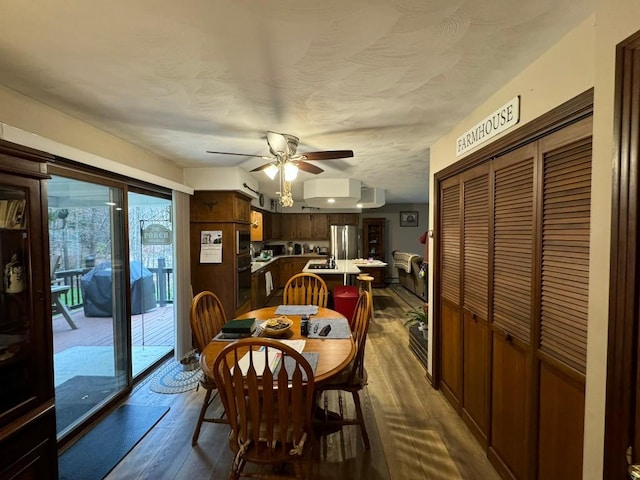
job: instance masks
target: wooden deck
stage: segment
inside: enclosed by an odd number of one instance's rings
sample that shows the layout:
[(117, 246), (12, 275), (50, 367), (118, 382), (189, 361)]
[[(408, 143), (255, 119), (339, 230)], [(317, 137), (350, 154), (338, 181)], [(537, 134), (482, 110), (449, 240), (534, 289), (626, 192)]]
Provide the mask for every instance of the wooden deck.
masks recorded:
[[(113, 345), (113, 322), (111, 317), (86, 317), (82, 308), (71, 311), (72, 320), (79, 327), (74, 331), (60, 313), (52, 317), (53, 327), (54, 353), (58, 353), (75, 346), (98, 346)], [(173, 304), (162, 307), (158, 307), (146, 313), (132, 316), (132, 346), (173, 346), (175, 331), (173, 315)]]

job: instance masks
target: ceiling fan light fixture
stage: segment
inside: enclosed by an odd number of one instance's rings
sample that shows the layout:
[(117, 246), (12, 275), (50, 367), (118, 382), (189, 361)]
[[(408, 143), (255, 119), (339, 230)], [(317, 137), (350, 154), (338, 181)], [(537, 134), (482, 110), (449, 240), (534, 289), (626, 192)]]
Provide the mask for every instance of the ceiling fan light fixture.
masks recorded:
[(290, 182), (296, 179), (298, 171), (298, 168), (294, 163), (288, 162), (284, 164), (284, 177), (285, 181)]
[(274, 179), (277, 174), (279, 170), (276, 164), (272, 163), (265, 169), (264, 170), (265, 174), (272, 180)]

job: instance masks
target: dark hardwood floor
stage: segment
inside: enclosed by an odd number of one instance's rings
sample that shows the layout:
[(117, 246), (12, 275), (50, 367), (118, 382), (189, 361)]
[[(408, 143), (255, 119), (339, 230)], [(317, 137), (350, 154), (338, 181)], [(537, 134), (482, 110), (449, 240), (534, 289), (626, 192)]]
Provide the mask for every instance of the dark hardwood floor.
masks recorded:
[[(403, 313), (412, 306), (420, 306), (420, 299), (396, 284), (388, 289), (374, 289), (375, 319), (370, 327), (365, 357), (370, 382), (362, 395), (371, 450), (365, 452), (358, 427), (352, 426), (319, 441), (318, 456), (312, 467), (312, 479), (399, 479), (474, 479), (491, 480), (500, 478), (488, 461), (484, 452), (458, 415), (439, 392), (432, 389), (427, 380), (425, 370), (408, 348), (408, 330), (403, 325)], [(149, 390), (148, 381), (136, 386), (127, 403), (170, 405), (170, 411), (115, 468), (106, 478), (111, 479), (226, 479), (233, 457), (227, 445), (228, 428), (219, 424), (203, 424), (198, 445), (191, 448), (191, 437), (204, 394), (202, 390), (170, 395), (157, 394)], [(353, 402), (349, 397), (345, 404), (349, 414), (353, 414)], [(330, 397), (330, 403), (335, 406), (336, 397)], [(277, 296), (271, 303), (279, 303)]]

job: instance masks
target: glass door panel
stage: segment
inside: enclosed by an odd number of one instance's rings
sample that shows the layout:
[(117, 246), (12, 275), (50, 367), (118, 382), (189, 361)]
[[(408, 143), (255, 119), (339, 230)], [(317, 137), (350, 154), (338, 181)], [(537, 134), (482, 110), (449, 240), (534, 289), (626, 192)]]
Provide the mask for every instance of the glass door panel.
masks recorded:
[(126, 261), (125, 209), (123, 189), (54, 175), (48, 183), (49, 225), (51, 271), (52, 317), (54, 340), (54, 368), (58, 438), (63, 436), (130, 384), (130, 351), (128, 347), (127, 295), (129, 266)]
[(129, 248), (131, 263), (131, 343), (133, 363), (132, 368), (134, 378), (151, 368), (173, 350), (175, 336), (173, 298), (173, 256), (171, 206), (171, 200), (141, 193), (128, 192)]

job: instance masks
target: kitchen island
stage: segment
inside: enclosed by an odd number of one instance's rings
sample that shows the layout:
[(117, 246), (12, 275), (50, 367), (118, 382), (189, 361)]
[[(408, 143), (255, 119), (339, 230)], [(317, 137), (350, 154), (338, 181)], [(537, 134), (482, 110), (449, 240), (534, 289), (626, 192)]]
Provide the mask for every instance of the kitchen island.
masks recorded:
[(337, 285), (347, 285), (354, 284), (353, 279), (353, 275), (359, 275), (363, 271), (358, 267), (375, 268), (383, 268), (387, 266), (387, 263), (380, 261), (370, 261), (361, 259), (347, 260), (336, 260), (335, 268), (327, 268), (328, 262), (325, 260), (309, 260), (303, 269), (303, 273), (314, 273), (321, 276), (325, 281), (330, 289)]

